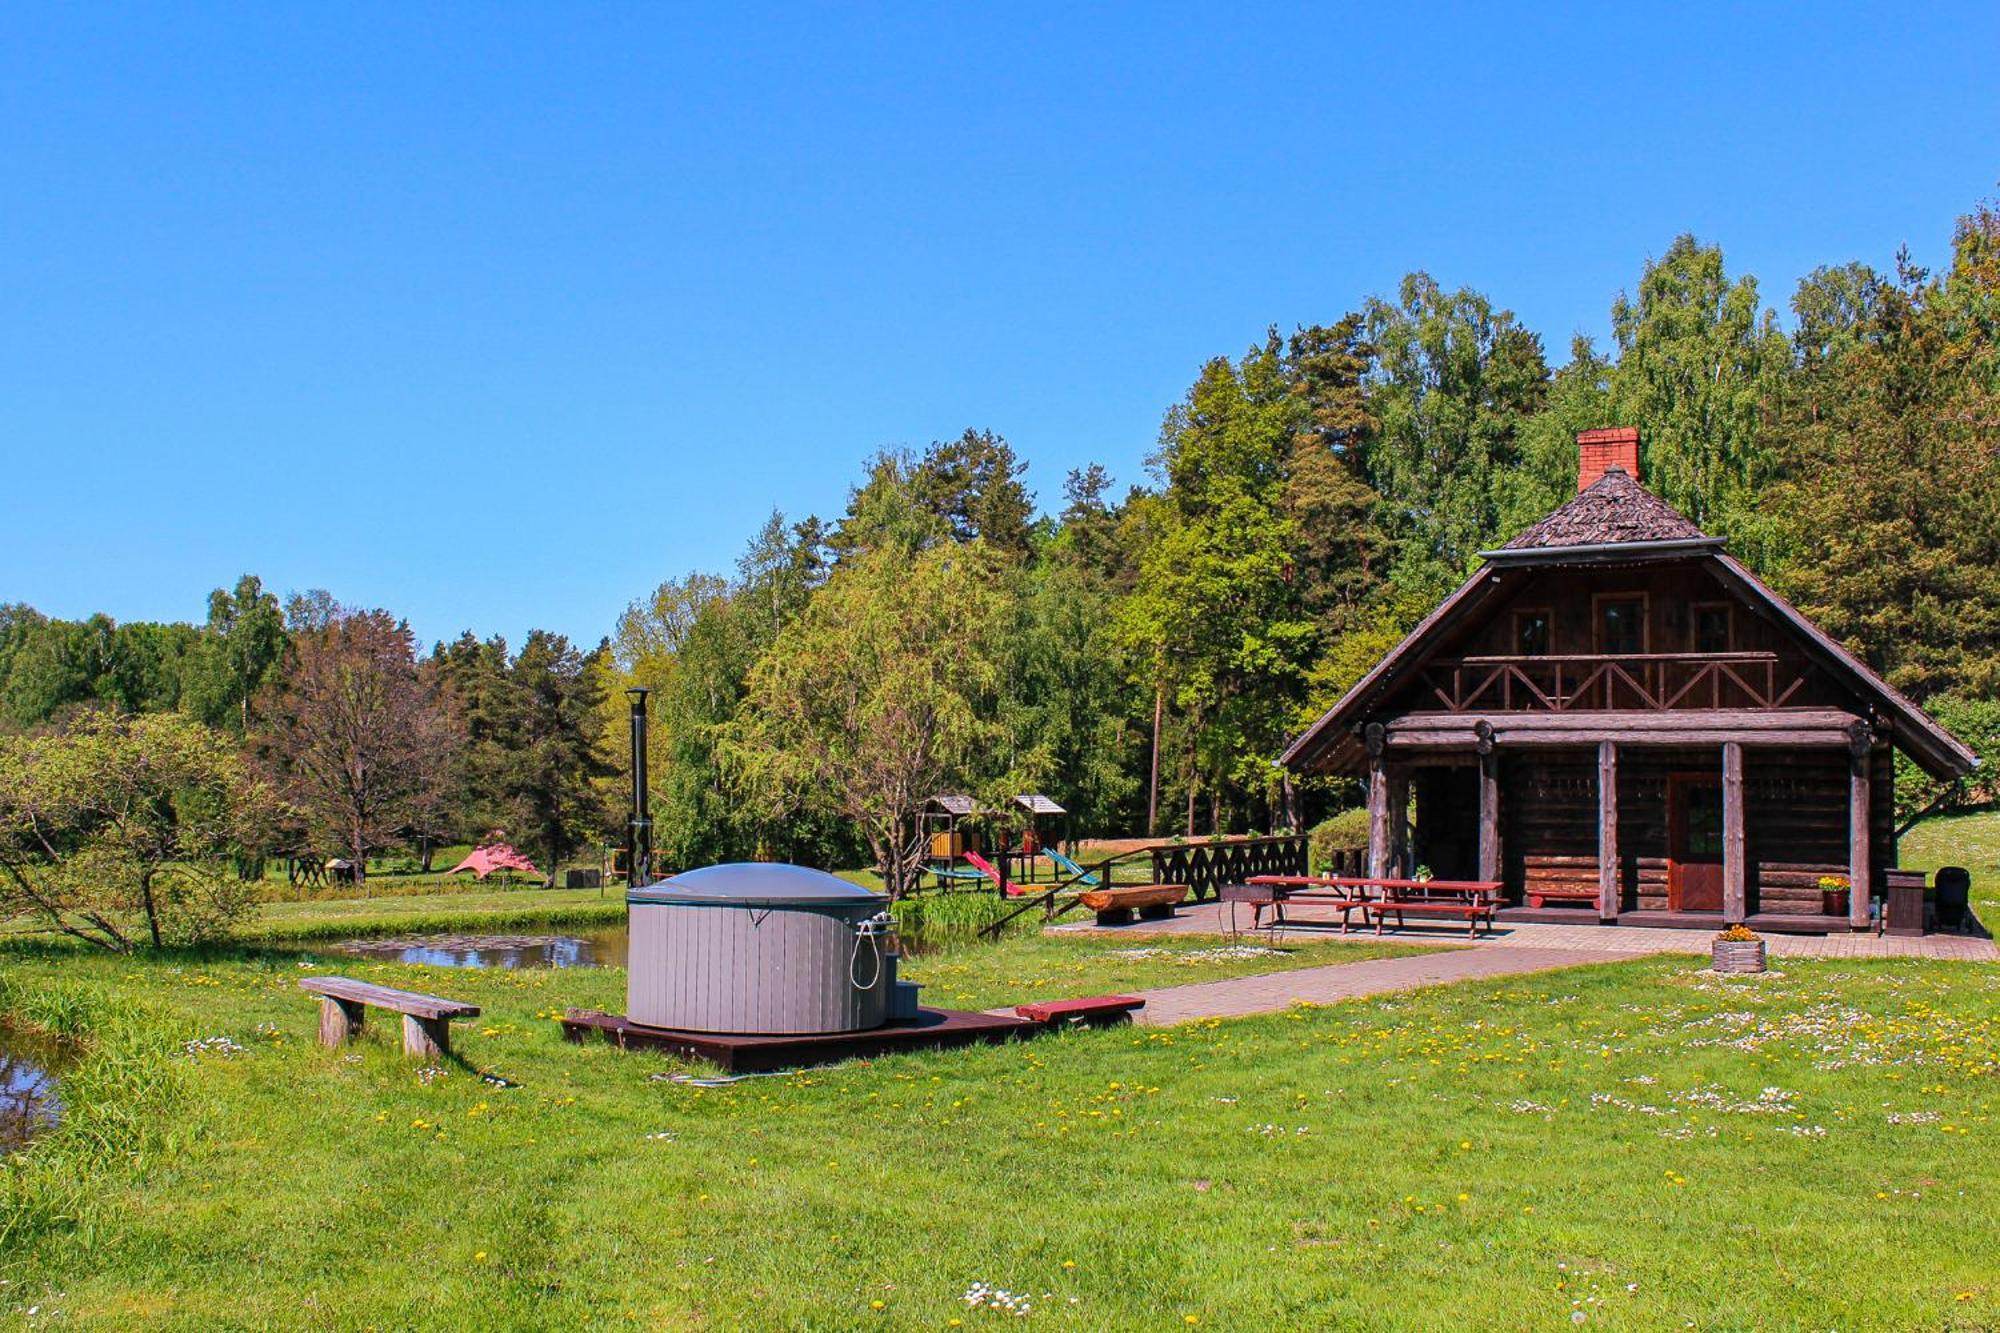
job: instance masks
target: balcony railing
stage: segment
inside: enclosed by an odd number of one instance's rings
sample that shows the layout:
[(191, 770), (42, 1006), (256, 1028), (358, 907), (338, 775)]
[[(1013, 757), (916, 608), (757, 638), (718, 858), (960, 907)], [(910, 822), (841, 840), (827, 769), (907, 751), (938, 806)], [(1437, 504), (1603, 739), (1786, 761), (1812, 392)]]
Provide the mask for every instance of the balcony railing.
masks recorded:
[(1426, 666), (1420, 679), (1439, 704), (1449, 712), (1710, 709), (1784, 707), (1805, 685), (1799, 667), (1782, 663), (1775, 652), (1707, 653), (1480, 656), (1435, 660)]

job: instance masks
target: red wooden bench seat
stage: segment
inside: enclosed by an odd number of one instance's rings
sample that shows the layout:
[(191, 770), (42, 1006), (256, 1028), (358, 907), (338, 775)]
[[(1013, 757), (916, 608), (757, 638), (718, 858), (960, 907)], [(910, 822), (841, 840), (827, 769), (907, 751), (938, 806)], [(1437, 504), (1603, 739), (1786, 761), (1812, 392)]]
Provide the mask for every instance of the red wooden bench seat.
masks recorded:
[(1043, 1023), (1064, 1022), (1086, 1026), (1095, 1026), (1104, 1023), (1126, 1021), (1132, 1012), (1144, 1007), (1145, 1001), (1137, 997), (1112, 995), (1016, 1005), (1014, 1012), (1020, 1017)]
[(1392, 913), (1396, 916), (1398, 929), (1404, 929), (1404, 915), (1458, 918), (1466, 920), (1468, 937), (1475, 937), (1482, 922), (1490, 931), (1495, 908), (1492, 903), (1453, 903), (1430, 901), (1394, 899), (1370, 904), (1375, 916), (1376, 934), (1381, 935), (1385, 918)]

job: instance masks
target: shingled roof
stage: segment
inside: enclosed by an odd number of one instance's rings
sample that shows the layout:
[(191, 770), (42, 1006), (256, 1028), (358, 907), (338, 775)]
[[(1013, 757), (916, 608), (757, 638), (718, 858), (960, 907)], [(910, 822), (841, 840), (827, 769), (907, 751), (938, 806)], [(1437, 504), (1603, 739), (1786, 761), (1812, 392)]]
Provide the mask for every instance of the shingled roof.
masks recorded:
[(1649, 491), (1620, 467), (1613, 466), (1581, 493), (1505, 545), (1504, 550), (1516, 550), (1701, 539), (1706, 535), (1690, 520)]

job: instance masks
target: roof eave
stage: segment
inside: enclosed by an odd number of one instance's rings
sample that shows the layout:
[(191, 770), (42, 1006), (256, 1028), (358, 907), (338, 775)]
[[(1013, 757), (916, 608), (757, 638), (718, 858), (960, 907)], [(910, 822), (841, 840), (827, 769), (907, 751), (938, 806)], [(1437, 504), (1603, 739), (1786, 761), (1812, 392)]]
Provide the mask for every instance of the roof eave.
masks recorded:
[(1702, 555), (1721, 551), (1724, 545), (1723, 538), (1705, 537), (1557, 546), (1507, 547), (1481, 552), (1481, 557), (1495, 567), (1511, 567), (1527, 565), (1623, 563)]

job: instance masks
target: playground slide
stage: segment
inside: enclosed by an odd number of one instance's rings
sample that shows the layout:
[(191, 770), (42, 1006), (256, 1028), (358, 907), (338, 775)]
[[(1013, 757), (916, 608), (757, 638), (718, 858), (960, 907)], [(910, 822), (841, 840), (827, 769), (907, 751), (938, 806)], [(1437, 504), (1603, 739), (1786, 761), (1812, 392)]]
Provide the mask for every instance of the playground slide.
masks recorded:
[(1046, 857), (1066, 874), (1071, 876), (1080, 877), (1078, 882), (1095, 888), (1100, 881), (1095, 873), (1085, 872), (1080, 865), (1054, 848), (1045, 846), (1041, 850), (1041, 854)]
[(1007, 896), (1018, 896), (1022, 890), (1006, 881), (1001, 872), (982, 856), (975, 852), (967, 851), (962, 854), (963, 859), (999, 886)]

